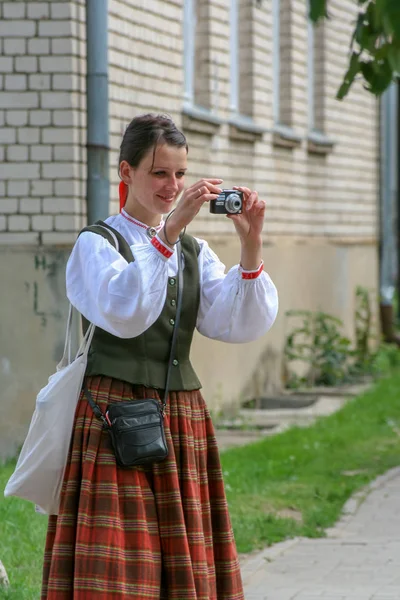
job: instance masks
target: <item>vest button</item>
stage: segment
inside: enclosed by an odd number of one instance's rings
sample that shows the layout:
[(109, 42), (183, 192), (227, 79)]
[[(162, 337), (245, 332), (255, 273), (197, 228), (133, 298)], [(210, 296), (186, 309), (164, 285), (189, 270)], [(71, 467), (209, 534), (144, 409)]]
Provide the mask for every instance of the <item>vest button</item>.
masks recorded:
[(175, 278), (170, 278), (169, 282), (171, 286), (174, 286), (176, 282)]
[(171, 306), (176, 306), (176, 302), (173, 298), (171, 301)]
[(176, 359), (173, 360), (173, 365), (176, 366), (179, 364), (178, 360)]
[(173, 325), (175, 324), (175, 321), (172, 317), (170, 320), (170, 324)]

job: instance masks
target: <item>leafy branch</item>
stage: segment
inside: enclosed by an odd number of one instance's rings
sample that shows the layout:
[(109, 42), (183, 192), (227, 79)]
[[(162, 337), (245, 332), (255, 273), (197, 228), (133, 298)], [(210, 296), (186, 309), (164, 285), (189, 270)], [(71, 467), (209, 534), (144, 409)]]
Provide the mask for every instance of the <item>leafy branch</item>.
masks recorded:
[[(347, 95), (356, 78), (364, 79), (364, 86), (366, 90), (378, 96), (382, 94), (389, 86), (391, 82), (398, 78), (400, 71), (400, 0), (356, 0), (359, 10), (350, 44), (350, 55), (348, 68), (336, 97), (341, 100)], [(328, 0), (309, 0), (309, 17), (315, 23), (325, 18), (329, 18), (328, 7)]]

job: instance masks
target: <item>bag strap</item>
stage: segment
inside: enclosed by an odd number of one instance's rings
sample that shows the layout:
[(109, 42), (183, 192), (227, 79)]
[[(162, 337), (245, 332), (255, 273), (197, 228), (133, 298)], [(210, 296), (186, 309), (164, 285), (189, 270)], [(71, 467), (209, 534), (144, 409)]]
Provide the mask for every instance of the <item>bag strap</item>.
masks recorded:
[(162, 412), (164, 415), (166, 407), (169, 389), (170, 379), (173, 363), (177, 339), (179, 328), (182, 305), (183, 293), (183, 277), (182, 254), (180, 240), (176, 245), (178, 268), (178, 288), (177, 307), (175, 321), (175, 326), (173, 332), (169, 361), (166, 380), (165, 389), (163, 400)]
[(72, 334), (71, 329), (72, 325), (73, 307), (71, 303), (69, 305), (69, 311), (67, 320), (67, 324), (65, 340), (64, 349), (62, 357), (58, 367), (59, 368), (63, 367), (71, 363), (71, 340)]
[[(70, 302), (69, 307), (69, 311), (67, 320), (67, 324), (64, 348), (63, 354), (61, 359), (57, 366), (57, 371), (58, 371), (72, 363), (71, 349), (72, 333), (73, 306)], [(74, 358), (75, 361), (80, 355), (87, 355), (88, 353), (95, 329), (95, 325), (91, 322), (84, 335), (81, 343)]]
[[(178, 268), (178, 288), (177, 307), (175, 321), (175, 325), (172, 337), (170, 351), (166, 380), (161, 412), (164, 417), (168, 397), (171, 373), (173, 365), (181, 313), (183, 296), (183, 270), (181, 245), (180, 240), (176, 245)], [(98, 419), (102, 420), (106, 428), (108, 428), (112, 425), (105, 414), (101, 410), (98, 405), (94, 400), (90, 391), (84, 383), (84, 393), (95, 415)]]
[[(57, 366), (57, 371), (71, 364), (71, 351), (72, 329), (73, 305), (69, 302), (69, 308), (66, 331), (64, 349), (62, 357)], [(84, 228), (80, 233), (83, 231), (92, 231), (101, 234), (104, 232), (95, 231), (94, 227), (99, 228), (105, 231), (108, 240), (120, 253), (120, 246), (118, 238), (115, 234), (115, 230), (102, 221), (98, 221), (94, 226)], [(86, 331), (81, 344), (74, 359), (83, 354), (87, 354), (94, 334), (95, 324), (91, 323)]]
[(112, 246), (114, 246), (124, 259), (129, 263), (135, 260), (130, 247), (128, 243), (120, 232), (107, 223), (101, 220), (98, 220), (92, 225), (86, 227), (80, 231), (80, 234), (84, 232), (91, 232), (100, 235), (109, 241)]

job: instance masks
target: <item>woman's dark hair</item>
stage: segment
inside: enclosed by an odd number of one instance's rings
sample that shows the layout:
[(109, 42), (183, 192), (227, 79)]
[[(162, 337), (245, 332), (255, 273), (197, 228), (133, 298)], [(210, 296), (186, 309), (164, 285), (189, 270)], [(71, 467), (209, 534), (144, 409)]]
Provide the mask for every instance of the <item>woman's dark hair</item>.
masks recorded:
[(153, 168), (155, 152), (158, 145), (163, 143), (180, 148), (184, 146), (188, 152), (188, 145), (185, 137), (168, 115), (150, 113), (135, 117), (128, 126), (123, 137), (120, 149), (119, 166), (124, 159), (133, 167), (137, 167), (143, 158), (152, 147), (153, 149)]

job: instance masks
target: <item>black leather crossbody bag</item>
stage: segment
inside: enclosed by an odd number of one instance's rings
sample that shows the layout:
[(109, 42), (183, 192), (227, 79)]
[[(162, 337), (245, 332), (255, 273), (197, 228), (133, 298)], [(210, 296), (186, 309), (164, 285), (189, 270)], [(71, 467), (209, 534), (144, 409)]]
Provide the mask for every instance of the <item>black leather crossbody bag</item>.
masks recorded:
[(88, 388), (84, 386), (84, 392), (95, 416), (103, 422), (105, 428), (109, 433), (117, 463), (123, 467), (129, 467), (154, 463), (163, 461), (168, 455), (168, 449), (166, 441), (163, 421), (167, 402), (171, 371), (173, 363), (182, 305), (183, 289), (183, 279), (181, 249), (181, 245), (179, 241), (176, 245), (178, 264), (178, 292), (175, 325), (172, 336), (170, 353), (163, 399), (161, 403), (156, 399), (150, 398), (120, 402), (108, 405), (105, 415), (95, 402)]

